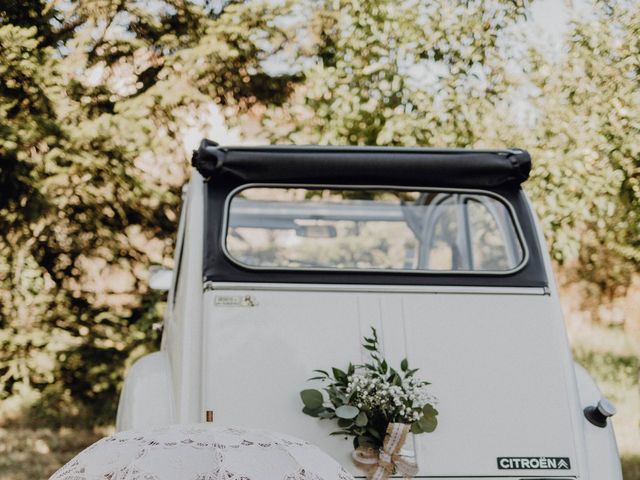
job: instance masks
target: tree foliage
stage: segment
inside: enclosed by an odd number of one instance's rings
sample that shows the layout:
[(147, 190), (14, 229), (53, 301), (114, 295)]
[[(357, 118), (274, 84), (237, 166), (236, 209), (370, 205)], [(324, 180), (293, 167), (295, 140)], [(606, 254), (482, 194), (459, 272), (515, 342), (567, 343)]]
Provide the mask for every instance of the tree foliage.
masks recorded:
[(162, 317), (162, 301), (146, 287), (146, 267), (152, 263), (170, 263), (181, 185), (185, 178), (187, 161), (181, 136), (213, 101), (234, 124), (241, 124), (249, 115), (260, 120), (263, 134), (272, 140), (299, 143), (460, 147), (524, 147), (533, 152), (535, 169), (528, 185), (555, 259), (569, 267), (590, 286), (593, 300), (621, 293), (640, 263), (640, 88), (640, 4), (629, 0), (594, 2), (592, 17), (571, 23), (564, 53), (553, 60), (536, 48), (526, 49), (529, 2), (517, 0), (410, 0), (224, 1), (44, 0), (6, 1), (0, 7), (0, 380), (0, 400), (8, 406), (16, 399), (30, 399), (44, 416), (65, 407), (67, 419), (89, 412), (99, 421), (111, 421), (123, 365), (158, 340), (150, 327)]
[(0, 12), (0, 192), (0, 399), (19, 396), (41, 401), (38, 411), (45, 416), (69, 404), (68, 417), (90, 411), (98, 421), (112, 421), (115, 395), (126, 359), (156, 338), (150, 326), (161, 318), (157, 296), (146, 288), (146, 265), (170, 261), (181, 185), (187, 164), (181, 141), (182, 119), (212, 100), (241, 112), (261, 102), (281, 102), (295, 79), (292, 75), (267, 75), (260, 62), (279, 48), (282, 36), (269, 20), (277, 13), (266, 3), (229, 2), (209, 11), (195, 3), (176, 1), (142, 2), (111, 0), (65, 2), (32, 1), (3, 3)]
[(328, 144), (431, 146), (468, 147), (483, 143), (487, 126), (482, 122), (505, 95), (512, 83), (508, 70), (510, 50), (502, 41), (505, 32), (516, 27), (526, 16), (524, 2), (502, 1), (465, 1), (461, 2), (408, 0), (400, 3), (388, 0), (331, 1), (311, 2), (305, 29), (300, 35), (313, 39), (318, 49), (311, 52), (301, 48), (295, 63), (310, 65), (304, 71), (305, 81), (283, 107), (272, 109), (268, 123), (273, 139)]
[(575, 265), (577, 278), (588, 281), (593, 306), (603, 299), (610, 301), (624, 290), (640, 263), (640, 88), (640, 5), (636, 2), (596, 3), (594, 20), (573, 22), (570, 29), (567, 52), (559, 62), (553, 63), (534, 53), (531, 60), (531, 78), (537, 90), (532, 101), (540, 111), (534, 130), (536, 143), (532, 148), (536, 161), (531, 188), (544, 228), (548, 235), (555, 260)]

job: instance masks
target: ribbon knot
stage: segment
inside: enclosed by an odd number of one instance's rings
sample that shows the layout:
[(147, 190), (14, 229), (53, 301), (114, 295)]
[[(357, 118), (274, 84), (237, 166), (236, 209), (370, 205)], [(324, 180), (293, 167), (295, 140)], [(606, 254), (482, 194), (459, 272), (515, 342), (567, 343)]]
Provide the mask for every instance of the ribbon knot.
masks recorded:
[(380, 451), (379, 454), (379, 464), (384, 464), (386, 467), (386, 465), (391, 463), (392, 461), (392, 456), (388, 454), (388, 453), (384, 451)]
[(365, 470), (369, 480), (386, 480), (397, 471), (401, 473), (406, 477), (410, 477), (416, 475), (418, 471), (418, 467), (414, 460), (399, 454), (410, 428), (410, 424), (396, 423), (389, 423), (383, 443), (382, 448), (378, 450), (366, 447), (360, 447), (355, 450), (352, 455), (357, 466)]

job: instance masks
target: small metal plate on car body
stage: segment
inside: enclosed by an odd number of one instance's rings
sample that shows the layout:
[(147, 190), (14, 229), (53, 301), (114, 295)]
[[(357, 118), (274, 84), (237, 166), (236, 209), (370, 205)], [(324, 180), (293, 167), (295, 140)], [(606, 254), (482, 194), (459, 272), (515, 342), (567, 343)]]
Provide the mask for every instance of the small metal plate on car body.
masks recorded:
[(258, 305), (257, 299), (252, 295), (216, 295), (214, 299), (214, 305), (224, 307), (254, 307)]
[(497, 457), (498, 469), (505, 470), (529, 470), (552, 469), (568, 470), (571, 468), (570, 459), (566, 457)]

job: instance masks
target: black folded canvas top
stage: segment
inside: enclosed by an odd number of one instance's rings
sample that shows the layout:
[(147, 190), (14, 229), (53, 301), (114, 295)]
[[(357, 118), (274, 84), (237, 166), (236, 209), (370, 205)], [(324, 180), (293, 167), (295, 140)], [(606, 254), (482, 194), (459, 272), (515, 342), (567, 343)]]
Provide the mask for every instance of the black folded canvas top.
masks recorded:
[[(205, 139), (193, 156), (193, 165), (205, 179), (205, 246), (203, 272), (205, 281), (219, 282), (299, 283), (410, 285), (454, 285), (544, 287), (547, 283), (530, 206), (520, 186), (529, 176), (531, 161), (528, 152), (518, 149), (494, 150), (453, 150), (414, 148), (370, 147), (290, 146), (225, 147)], [(331, 271), (250, 269), (230, 260), (223, 251), (226, 233), (225, 220), (227, 204), (230, 194), (248, 184), (371, 187), (476, 189), (493, 191), (511, 205), (522, 229), (523, 239), (529, 252), (529, 259), (523, 267), (515, 272), (500, 274), (477, 272), (467, 274), (455, 272), (421, 273), (350, 271)]]
[(465, 188), (494, 188), (510, 186), (518, 186), (528, 178), (531, 167), (531, 160), (528, 152), (518, 149), (496, 150), (475, 150), (378, 147), (281, 146), (239, 147), (224, 147), (205, 139), (193, 156), (193, 164), (202, 175), (217, 184), (224, 183), (240, 184), (245, 183), (285, 183), (371, 185)]

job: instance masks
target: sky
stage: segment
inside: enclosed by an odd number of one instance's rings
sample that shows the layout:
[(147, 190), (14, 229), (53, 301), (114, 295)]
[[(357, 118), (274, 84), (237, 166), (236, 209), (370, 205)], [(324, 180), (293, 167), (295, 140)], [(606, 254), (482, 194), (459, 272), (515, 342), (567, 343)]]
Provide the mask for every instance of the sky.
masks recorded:
[(557, 44), (561, 42), (562, 35), (566, 32), (570, 15), (568, 6), (564, 0), (539, 0), (534, 2), (531, 8), (534, 23), (543, 30), (545, 34), (553, 37)]

